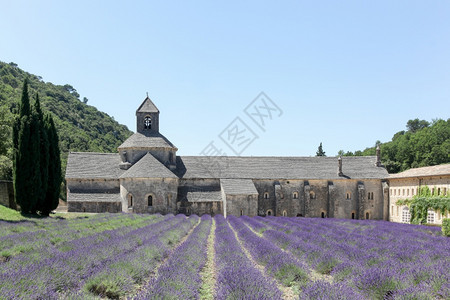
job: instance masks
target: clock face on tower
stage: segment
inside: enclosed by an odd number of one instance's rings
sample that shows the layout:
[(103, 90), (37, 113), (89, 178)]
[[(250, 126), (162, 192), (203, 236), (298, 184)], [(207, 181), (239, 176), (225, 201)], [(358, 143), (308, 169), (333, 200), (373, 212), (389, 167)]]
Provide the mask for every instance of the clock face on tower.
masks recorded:
[(144, 119), (144, 129), (151, 129), (151, 124), (152, 122), (150, 117), (148, 116), (147, 115)]

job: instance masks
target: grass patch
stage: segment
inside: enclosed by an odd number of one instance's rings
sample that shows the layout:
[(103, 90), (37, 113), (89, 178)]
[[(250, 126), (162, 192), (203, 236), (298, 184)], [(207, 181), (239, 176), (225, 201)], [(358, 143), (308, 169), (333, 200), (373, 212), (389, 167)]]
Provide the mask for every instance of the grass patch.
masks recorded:
[(0, 220), (9, 221), (19, 221), (24, 220), (27, 218), (23, 216), (22, 216), (20, 212), (17, 211), (6, 207), (2, 205), (0, 205)]

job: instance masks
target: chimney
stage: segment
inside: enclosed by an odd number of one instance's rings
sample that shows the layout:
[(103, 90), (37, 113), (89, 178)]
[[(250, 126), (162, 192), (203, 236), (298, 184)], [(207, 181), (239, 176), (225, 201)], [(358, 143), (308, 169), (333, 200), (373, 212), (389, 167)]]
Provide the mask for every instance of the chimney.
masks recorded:
[(381, 167), (381, 162), (380, 147), (381, 146), (377, 145), (376, 152), (376, 160), (377, 158), (376, 165), (377, 167)]
[(338, 176), (343, 176), (342, 167), (342, 158), (343, 157), (339, 156), (338, 161)]

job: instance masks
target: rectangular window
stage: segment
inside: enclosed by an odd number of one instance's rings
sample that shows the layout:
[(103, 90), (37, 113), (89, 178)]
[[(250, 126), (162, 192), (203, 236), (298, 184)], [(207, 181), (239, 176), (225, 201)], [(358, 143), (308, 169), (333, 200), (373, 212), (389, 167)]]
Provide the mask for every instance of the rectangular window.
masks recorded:
[(399, 215), (399, 208), (397, 205), (396, 214), (398, 218)]
[(428, 210), (427, 217), (427, 223), (432, 224), (436, 223), (435, 222), (435, 215), (434, 211), (430, 210)]
[(409, 189), (407, 189), (407, 196), (409, 196)]

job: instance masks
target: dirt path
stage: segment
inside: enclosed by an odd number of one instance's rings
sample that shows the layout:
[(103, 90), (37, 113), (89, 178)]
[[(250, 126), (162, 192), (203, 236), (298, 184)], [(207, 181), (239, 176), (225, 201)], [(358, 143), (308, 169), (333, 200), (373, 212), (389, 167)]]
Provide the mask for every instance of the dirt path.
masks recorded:
[(298, 295), (295, 295), (295, 294), (292, 289), (281, 284), (278, 281), (267, 274), (266, 273), (264, 267), (260, 265), (254, 260), (249, 252), (244, 246), (242, 242), (239, 238), (237, 233), (231, 224), (228, 221), (228, 224), (234, 233), (237, 240), (243, 250), (243, 251), (247, 257), (251, 262), (261, 273), (264, 277), (272, 279), (276, 284), (277, 288), (283, 293), (283, 299), (288, 300), (294, 299), (298, 299)]
[(215, 295), (216, 286), (217, 280), (217, 275), (215, 261), (215, 247), (214, 249), (215, 241), (215, 232), (216, 226), (214, 218), (212, 218), (212, 224), (210, 233), (208, 238), (207, 253), (207, 261), (204, 267), (200, 273), (203, 282), (200, 291), (200, 299), (209, 300), (214, 299)]

